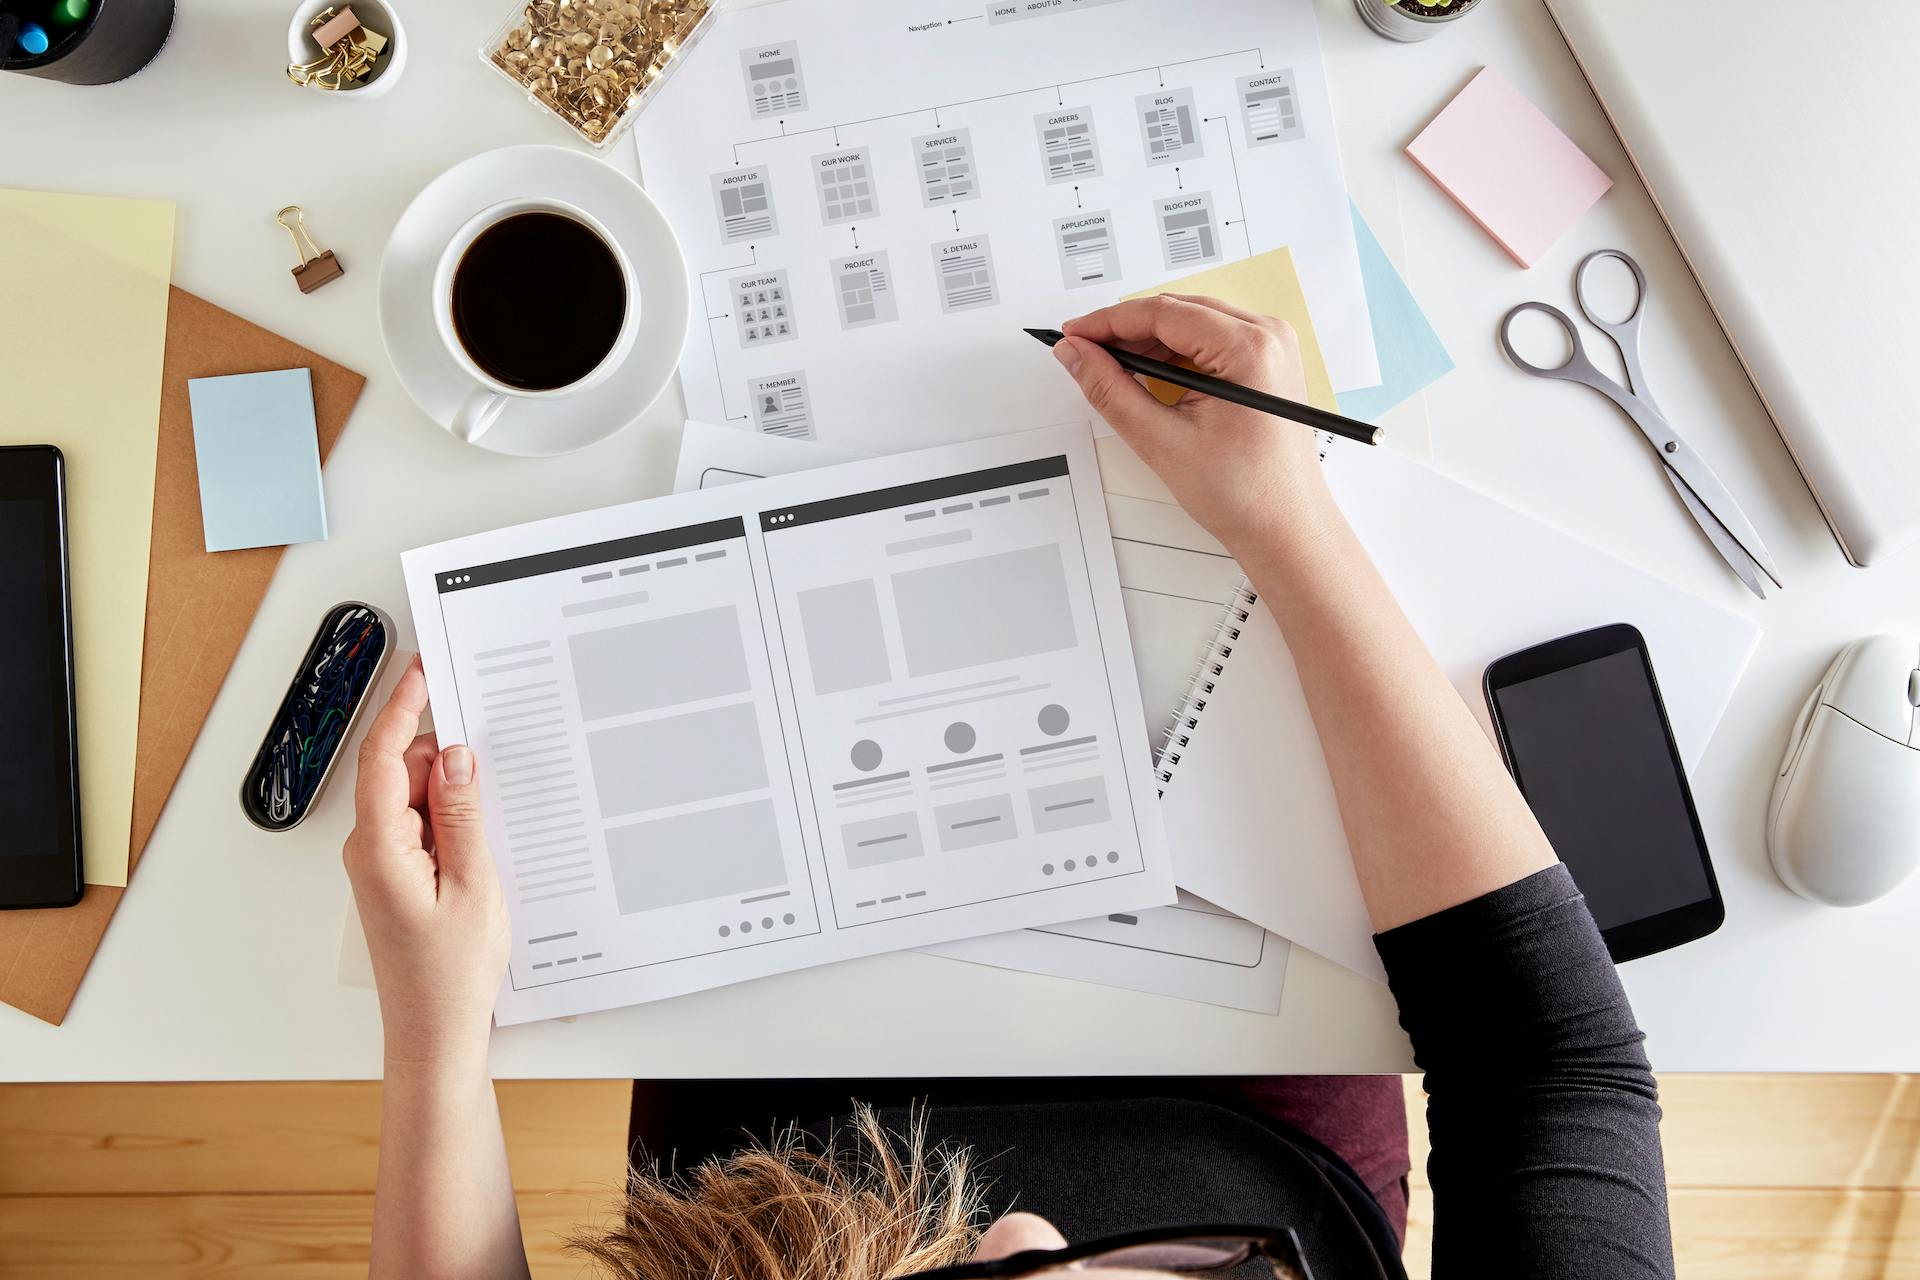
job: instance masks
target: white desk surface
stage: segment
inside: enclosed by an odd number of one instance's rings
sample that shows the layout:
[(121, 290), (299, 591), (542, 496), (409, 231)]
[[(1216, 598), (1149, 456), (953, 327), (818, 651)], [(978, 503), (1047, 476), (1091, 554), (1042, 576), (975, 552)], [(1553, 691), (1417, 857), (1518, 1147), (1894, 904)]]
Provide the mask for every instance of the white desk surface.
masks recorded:
[[(79, 89), (0, 74), (0, 184), (177, 201), (175, 282), (365, 373), (369, 383), (325, 473), (332, 538), (288, 551), (65, 1026), (56, 1029), (0, 1006), (0, 1079), (369, 1078), (381, 1068), (375, 996), (336, 984), (336, 959), (348, 890), (337, 851), (351, 824), (350, 786), (339, 784), (295, 834), (259, 834), (242, 819), (233, 791), (319, 613), (346, 597), (381, 602), (410, 634), (398, 561), (401, 549), (479, 529), (666, 491), (683, 407), (673, 391), (640, 424), (593, 449), (546, 462), (505, 459), (458, 444), (415, 410), (386, 362), (374, 314), (379, 252), (404, 205), (435, 173), (481, 149), (570, 136), (525, 104), (474, 57), (509, 1), (409, 0), (401, 9), (413, 46), (403, 82), (374, 103), (324, 102), (287, 84), (280, 69), (287, 4), (183, 2), (171, 44), (151, 67), (119, 86)], [(1920, 1070), (1920, 1020), (1911, 1016), (1920, 956), (1912, 941), (1920, 884), (1853, 912), (1814, 908), (1782, 889), (1767, 865), (1761, 829), (1771, 782), (1794, 712), (1839, 645), (1873, 631), (1920, 632), (1920, 551), (1865, 572), (1846, 564), (1539, 0), (1500, 0), (1426, 45), (1396, 46), (1365, 31), (1348, 0), (1319, 0), (1336, 108), (1342, 118), (1386, 117), (1404, 142), (1483, 64), (1498, 64), (1616, 179), (1616, 187), (1540, 267), (1524, 273), (1407, 161), (1397, 162), (1415, 288), (1460, 367), (1429, 392), (1438, 467), (1643, 567), (1758, 618), (1767, 636), (1694, 780), (1729, 915), (1717, 936), (1623, 970), (1657, 1067), (1670, 1070)], [(1384, 988), (1296, 950), (1280, 1016), (1266, 1017), (902, 953), (646, 1006), (495, 1033), (492, 1064), (502, 1077), (1352, 1072), (1410, 1070), (1409, 1051)], [(1613, 407), (1583, 389), (1520, 377), (1496, 352), (1493, 324), (1511, 303), (1534, 296), (1569, 305), (1572, 265), (1600, 245), (1630, 249), (1651, 276), (1646, 363), (1662, 404), (1740, 499), (1780, 562), (1788, 590), (1764, 605), (1747, 597), (1673, 498), (1639, 437)], [(303, 297), (288, 278), (289, 245), (272, 212), (293, 201), (347, 267), (346, 279)]]

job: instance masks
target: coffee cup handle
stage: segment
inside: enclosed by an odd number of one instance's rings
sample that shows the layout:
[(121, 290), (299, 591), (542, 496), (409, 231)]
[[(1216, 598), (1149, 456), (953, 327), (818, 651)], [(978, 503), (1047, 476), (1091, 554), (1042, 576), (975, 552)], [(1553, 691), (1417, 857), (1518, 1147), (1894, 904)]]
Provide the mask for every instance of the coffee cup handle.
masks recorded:
[(467, 396), (454, 415), (449, 428), (457, 438), (468, 443), (474, 443), (497, 422), (508, 401), (508, 397), (485, 387), (475, 387)]

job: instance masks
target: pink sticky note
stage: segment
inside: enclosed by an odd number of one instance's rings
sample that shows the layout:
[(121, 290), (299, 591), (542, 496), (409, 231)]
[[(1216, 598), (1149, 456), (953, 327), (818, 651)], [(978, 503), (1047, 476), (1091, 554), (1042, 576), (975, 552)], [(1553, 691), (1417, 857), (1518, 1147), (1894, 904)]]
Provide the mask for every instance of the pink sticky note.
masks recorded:
[(1523, 267), (1532, 267), (1612, 185), (1611, 179), (1503, 75), (1486, 66), (1406, 148), (1406, 153)]

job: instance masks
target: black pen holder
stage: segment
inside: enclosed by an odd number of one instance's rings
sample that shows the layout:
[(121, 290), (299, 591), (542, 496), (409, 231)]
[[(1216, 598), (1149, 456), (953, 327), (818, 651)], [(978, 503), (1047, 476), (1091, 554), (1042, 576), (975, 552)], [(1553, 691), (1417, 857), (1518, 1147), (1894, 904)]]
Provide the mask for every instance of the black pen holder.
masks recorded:
[(146, 66), (159, 52), (172, 30), (176, 0), (93, 0), (90, 9), (76, 27), (48, 29), (51, 42), (45, 52), (30, 57), (17, 49), (0, 48), (0, 70), (78, 84), (103, 84), (122, 80)]

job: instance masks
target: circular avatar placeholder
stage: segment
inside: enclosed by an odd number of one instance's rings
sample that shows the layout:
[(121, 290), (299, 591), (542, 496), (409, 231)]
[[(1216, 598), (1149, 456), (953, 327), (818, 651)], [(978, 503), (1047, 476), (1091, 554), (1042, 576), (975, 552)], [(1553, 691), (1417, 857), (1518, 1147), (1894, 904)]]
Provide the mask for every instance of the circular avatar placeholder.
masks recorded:
[(944, 734), (944, 743), (949, 750), (956, 753), (964, 753), (974, 748), (977, 738), (974, 728), (966, 722), (954, 722), (947, 727)]
[(863, 772), (873, 771), (883, 760), (883, 750), (878, 743), (869, 739), (862, 739), (854, 744), (850, 753), (850, 759), (853, 766)]
[(1048, 704), (1041, 709), (1037, 716), (1037, 725), (1041, 732), (1049, 736), (1058, 736), (1066, 731), (1070, 724), (1070, 717), (1066, 708), (1058, 704)]

